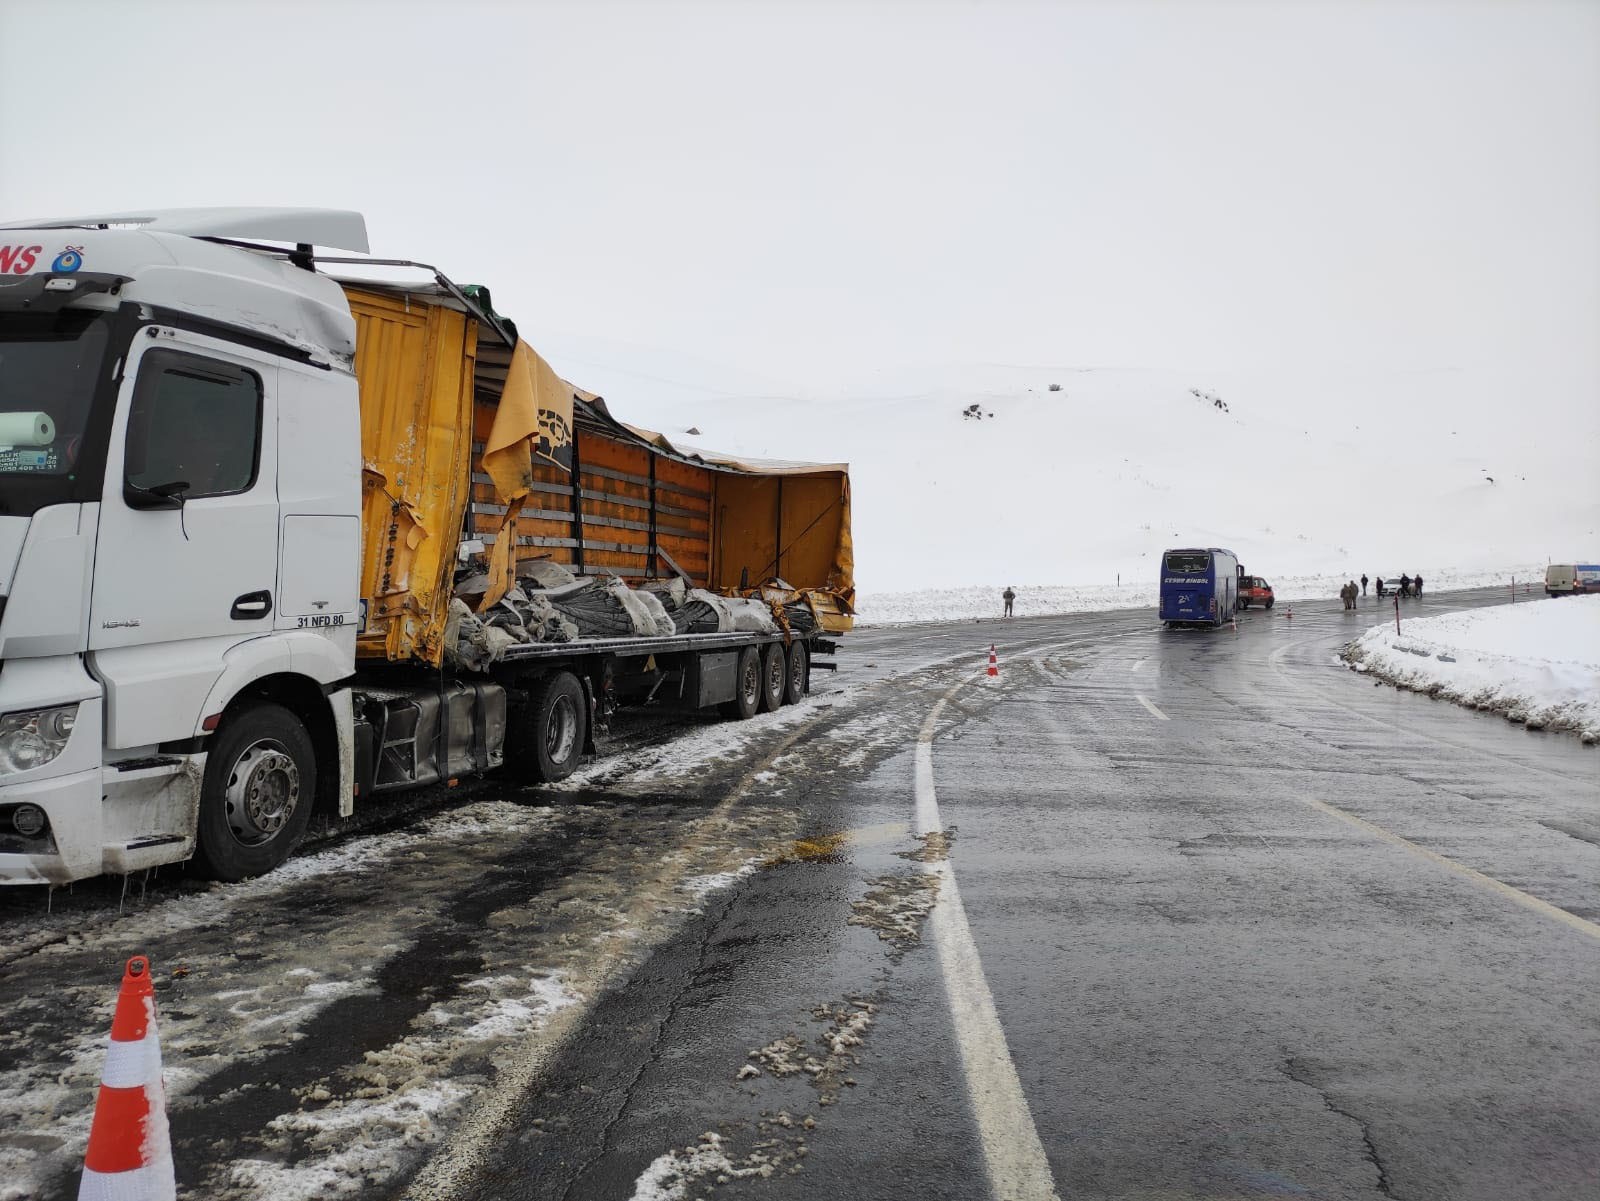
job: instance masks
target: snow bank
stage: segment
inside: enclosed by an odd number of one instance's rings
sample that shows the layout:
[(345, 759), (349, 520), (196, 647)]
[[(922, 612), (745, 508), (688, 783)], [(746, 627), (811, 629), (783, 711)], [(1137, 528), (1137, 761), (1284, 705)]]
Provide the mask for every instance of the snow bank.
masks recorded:
[[(941, 621), (1000, 618), (1005, 583), (896, 593), (864, 594), (857, 599), (858, 627)], [(1125, 608), (1156, 608), (1158, 601), (1158, 584), (1153, 576), (1145, 581), (1076, 586), (1044, 586), (1014, 585), (1016, 617), (1055, 615)], [(1428, 593), (1505, 584), (1516, 578), (1519, 592), (1530, 583), (1536, 592), (1542, 588), (1543, 568), (1526, 565), (1502, 569), (1470, 570), (1421, 567)], [(1247, 562), (1247, 569), (1272, 583), (1277, 600), (1297, 601), (1323, 599), (1336, 602), (1339, 589), (1351, 576), (1325, 575), (1276, 576)]]
[(1344, 657), (1353, 667), (1400, 686), (1450, 699), (1471, 707), (1499, 712), (1532, 728), (1573, 730), (1590, 744), (1600, 738), (1600, 596), (1549, 599), (1403, 621), (1399, 634), (1391, 623), (1373, 628), (1344, 650)]

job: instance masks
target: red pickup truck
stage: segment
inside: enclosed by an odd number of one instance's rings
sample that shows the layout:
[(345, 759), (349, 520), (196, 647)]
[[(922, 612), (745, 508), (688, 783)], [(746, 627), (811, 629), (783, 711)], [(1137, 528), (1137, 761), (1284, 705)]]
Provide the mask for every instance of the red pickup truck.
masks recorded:
[(1240, 578), (1239, 593), (1239, 603), (1241, 608), (1248, 609), (1252, 603), (1258, 604), (1267, 609), (1273, 608), (1274, 594), (1270, 583), (1262, 577), (1245, 576)]

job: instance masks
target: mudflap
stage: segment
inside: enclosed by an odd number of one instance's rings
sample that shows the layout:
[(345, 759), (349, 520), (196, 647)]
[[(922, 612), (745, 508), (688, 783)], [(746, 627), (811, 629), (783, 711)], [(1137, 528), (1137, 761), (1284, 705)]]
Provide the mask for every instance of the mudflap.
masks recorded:
[(587, 703), (588, 718), (582, 750), (585, 755), (595, 756), (599, 754), (598, 737), (609, 733), (609, 724), (602, 712), (602, 707), (591, 677), (586, 674), (579, 677)]

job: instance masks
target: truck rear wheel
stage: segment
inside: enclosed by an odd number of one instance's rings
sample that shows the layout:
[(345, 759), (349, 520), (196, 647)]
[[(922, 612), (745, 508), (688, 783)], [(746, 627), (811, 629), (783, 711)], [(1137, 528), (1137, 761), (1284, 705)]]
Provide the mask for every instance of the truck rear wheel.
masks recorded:
[(787, 689), (787, 661), (782, 643), (771, 643), (762, 651), (762, 678), (761, 709), (765, 712), (775, 712), (785, 704)]
[(527, 691), (527, 701), (515, 705), (508, 714), (505, 762), (515, 777), (537, 783), (552, 783), (565, 779), (575, 771), (581, 761), (586, 725), (586, 700), (582, 685), (571, 672), (560, 671), (538, 681)]
[(808, 692), (809, 678), (809, 651), (806, 643), (797, 638), (790, 646), (787, 658), (786, 693), (786, 702), (792, 704), (800, 702)]
[(734, 699), (721, 705), (719, 710), (725, 717), (743, 720), (755, 716), (760, 706), (762, 687), (762, 659), (757, 647), (747, 646), (741, 650), (736, 667), (736, 693)]
[(200, 872), (211, 878), (232, 882), (263, 874), (283, 862), (302, 838), (311, 817), (317, 772), (313, 744), (302, 722), (286, 708), (272, 703), (258, 703), (237, 711), (221, 729), (207, 757), (198, 815), (195, 861)]

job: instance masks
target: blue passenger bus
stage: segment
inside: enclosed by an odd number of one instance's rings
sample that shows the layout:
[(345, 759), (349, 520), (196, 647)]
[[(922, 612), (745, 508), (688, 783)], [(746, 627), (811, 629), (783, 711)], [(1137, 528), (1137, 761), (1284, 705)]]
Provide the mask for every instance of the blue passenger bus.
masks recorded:
[(1160, 590), (1160, 618), (1166, 625), (1195, 624), (1219, 626), (1232, 620), (1237, 609), (1239, 578), (1243, 571), (1234, 552), (1217, 548), (1195, 549), (1170, 549), (1163, 554)]

